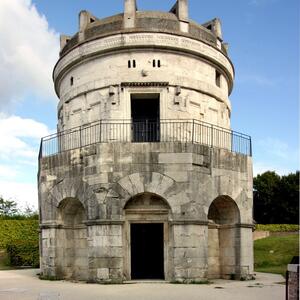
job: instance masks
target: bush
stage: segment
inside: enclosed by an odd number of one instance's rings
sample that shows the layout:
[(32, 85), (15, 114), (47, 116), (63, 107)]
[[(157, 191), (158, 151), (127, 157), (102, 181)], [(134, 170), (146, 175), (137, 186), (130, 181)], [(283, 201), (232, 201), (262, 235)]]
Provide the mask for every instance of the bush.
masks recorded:
[(299, 225), (297, 224), (257, 224), (256, 226), (256, 230), (258, 231), (262, 231), (279, 232), (294, 232), (299, 230)]
[(35, 240), (38, 244), (38, 228), (39, 230), (38, 224), (38, 220), (0, 220), (0, 248), (5, 249), (7, 244), (10, 243), (15, 240)]
[(10, 265), (13, 266), (27, 266), (38, 267), (39, 265), (39, 251), (38, 242), (35, 240), (15, 240), (13, 241), (12, 241), (6, 245), (6, 249), (8, 256)]
[(0, 220), (0, 249), (6, 249), (8, 255), (9, 261), (12, 266), (30, 266), (37, 267), (39, 263), (39, 245), (38, 224), (38, 220)]

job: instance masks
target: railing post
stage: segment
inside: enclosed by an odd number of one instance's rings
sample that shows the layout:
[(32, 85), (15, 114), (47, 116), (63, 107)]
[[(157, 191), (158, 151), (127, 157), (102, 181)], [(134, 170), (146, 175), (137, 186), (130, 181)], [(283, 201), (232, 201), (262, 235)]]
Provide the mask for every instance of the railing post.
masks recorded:
[(82, 127), (80, 125), (79, 132), (79, 146), (81, 149), (82, 145), (81, 135), (82, 131)]
[(101, 137), (102, 133), (102, 120), (100, 120), (99, 125), (99, 141), (101, 144), (102, 135)]
[(43, 139), (42, 137), (40, 144), (39, 153), (39, 157), (38, 155), (39, 161), (43, 156)]
[(211, 147), (213, 147), (213, 125), (211, 125)]
[(194, 142), (194, 128), (195, 122), (193, 121), (195, 121), (193, 118), (192, 129), (192, 145)]

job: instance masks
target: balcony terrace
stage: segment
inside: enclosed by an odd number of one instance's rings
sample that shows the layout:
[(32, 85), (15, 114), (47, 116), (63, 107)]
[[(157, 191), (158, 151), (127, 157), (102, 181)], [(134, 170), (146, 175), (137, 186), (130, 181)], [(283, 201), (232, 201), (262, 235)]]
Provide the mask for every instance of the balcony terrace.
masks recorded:
[(101, 143), (149, 143), (172, 142), (189, 143), (208, 146), (214, 148), (225, 149), (232, 152), (248, 156), (252, 156), (251, 136), (211, 124), (195, 120), (146, 120), (133, 122), (130, 120), (103, 120), (101, 121), (59, 132), (42, 138), (40, 148), (39, 159), (55, 155), (63, 152)]

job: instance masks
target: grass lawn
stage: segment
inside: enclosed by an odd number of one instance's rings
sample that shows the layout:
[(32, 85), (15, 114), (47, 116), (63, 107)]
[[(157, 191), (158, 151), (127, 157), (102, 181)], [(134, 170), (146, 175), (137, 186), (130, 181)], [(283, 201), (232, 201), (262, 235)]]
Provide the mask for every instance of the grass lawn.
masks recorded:
[(285, 276), (286, 269), (291, 260), (293, 256), (299, 256), (299, 234), (294, 235), (275, 237), (270, 237), (254, 241), (254, 259), (255, 263), (254, 265), (255, 271), (260, 272), (264, 272), (281, 274)]

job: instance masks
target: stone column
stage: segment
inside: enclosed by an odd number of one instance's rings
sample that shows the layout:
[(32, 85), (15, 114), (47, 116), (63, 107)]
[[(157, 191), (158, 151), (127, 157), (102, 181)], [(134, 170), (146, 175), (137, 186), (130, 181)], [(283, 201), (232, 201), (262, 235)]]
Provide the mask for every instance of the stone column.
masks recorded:
[(96, 282), (122, 282), (123, 278), (123, 255), (122, 232), (122, 225), (104, 224), (99, 224), (95, 225), (91, 225), (88, 227), (89, 245), (89, 254), (88, 252), (89, 260), (89, 268), (90, 280)]
[(42, 275), (49, 278), (50, 277), (57, 277), (60, 275), (56, 273), (57, 258), (56, 243), (56, 229), (54, 228), (45, 228), (41, 229), (41, 239), (40, 243), (41, 247), (40, 252), (41, 250), (42, 255), (41, 259), (40, 259)]
[(253, 265), (254, 261), (253, 254), (253, 236), (252, 227), (248, 226), (250, 227), (241, 227), (240, 230), (240, 277), (243, 278), (247, 279), (251, 279), (253, 274)]
[(174, 280), (176, 281), (185, 282), (200, 281), (207, 278), (207, 225), (189, 224), (173, 224), (174, 248), (173, 254), (174, 270)]

